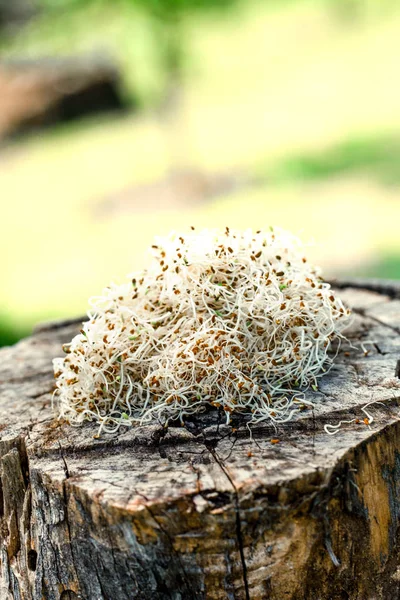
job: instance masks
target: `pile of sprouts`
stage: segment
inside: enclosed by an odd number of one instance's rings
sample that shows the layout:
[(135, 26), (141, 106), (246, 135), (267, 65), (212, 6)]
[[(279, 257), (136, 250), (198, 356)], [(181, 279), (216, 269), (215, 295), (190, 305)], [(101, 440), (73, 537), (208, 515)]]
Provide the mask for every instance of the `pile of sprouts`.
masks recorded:
[(66, 357), (54, 359), (56, 387), (60, 415), (72, 423), (94, 420), (100, 424), (100, 430), (114, 432), (122, 425), (181, 422), (192, 415), (214, 406), (229, 424), (234, 413), (247, 415), (247, 423), (271, 422), (275, 424), (287, 421), (304, 405), (304, 390), (317, 387), (317, 379), (329, 369), (333, 361), (332, 343), (341, 338), (343, 329), (348, 325), (350, 312), (320, 276), (318, 269), (308, 263), (299, 240), (285, 231), (274, 229), (256, 232), (227, 229), (221, 231), (205, 230), (198, 233), (193, 228), (186, 234), (173, 233), (164, 238), (157, 238), (151, 249), (152, 259), (148, 269), (132, 275), (125, 284), (112, 284), (104, 290), (103, 295), (90, 300), (89, 319), (71, 343), (64, 346)]

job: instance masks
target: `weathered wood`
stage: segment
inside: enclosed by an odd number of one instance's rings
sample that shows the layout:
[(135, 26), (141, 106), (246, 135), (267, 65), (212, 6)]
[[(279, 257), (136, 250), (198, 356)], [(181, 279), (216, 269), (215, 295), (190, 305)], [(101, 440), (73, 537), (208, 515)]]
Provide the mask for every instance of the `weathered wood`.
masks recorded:
[[(319, 392), (310, 392), (316, 408), (300, 413), (295, 421), (275, 432), (269, 427), (258, 428), (251, 441), (245, 425), (218, 425), (218, 412), (188, 423), (185, 428), (170, 427), (167, 432), (157, 425), (134, 429), (124, 428), (117, 434), (94, 439), (95, 425), (74, 428), (53, 418), (51, 409), (52, 375), (51, 359), (61, 353), (61, 345), (75, 334), (80, 324), (72, 322), (39, 328), (32, 337), (0, 352), (1, 575), (0, 598), (6, 600), (146, 600), (183, 599), (278, 600), (394, 599), (400, 597), (400, 379), (394, 377), (400, 353), (400, 302), (395, 296), (347, 287), (340, 293), (355, 310), (355, 321), (348, 335), (354, 347), (342, 345), (333, 370), (320, 381)], [(323, 425), (356, 418), (361, 422), (344, 423), (337, 435), (327, 435)], [(372, 401), (380, 401), (366, 409), (375, 420), (368, 426), (362, 408)]]

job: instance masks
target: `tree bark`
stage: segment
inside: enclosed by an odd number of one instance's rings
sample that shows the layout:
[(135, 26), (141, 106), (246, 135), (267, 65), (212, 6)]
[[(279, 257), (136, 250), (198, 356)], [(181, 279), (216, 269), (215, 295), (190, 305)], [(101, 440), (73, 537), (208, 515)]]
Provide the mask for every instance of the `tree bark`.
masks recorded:
[[(0, 351), (0, 560), (0, 598), (6, 600), (206, 600), (315, 600), (363, 600), (400, 598), (400, 378), (400, 289), (390, 284), (379, 290), (358, 289), (349, 282), (340, 294), (355, 311), (355, 320), (347, 335), (351, 343), (343, 343), (331, 372), (320, 380), (318, 392), (307, 392), (315, 407), (299, 413), (295, 420), (276, 431), (266, 426), (255, 429), (251, 440), (246, 426), (234, 428), (218, 423), (218, 412), (166, 430), (157, 425), (138, 428), (121, 428), (118, 434), (92, 438), (98, 428), (92, 423), (76, 428), (56, 419), (51, 408), (53, 381), (51, 359), (61, 354), (61, 346), (79, 330), (79, 322), (54, 323), (38, 328), (31, 337)], [(324, 425), (354, 420), (343, 424), (336, 435), (327, 435)]]

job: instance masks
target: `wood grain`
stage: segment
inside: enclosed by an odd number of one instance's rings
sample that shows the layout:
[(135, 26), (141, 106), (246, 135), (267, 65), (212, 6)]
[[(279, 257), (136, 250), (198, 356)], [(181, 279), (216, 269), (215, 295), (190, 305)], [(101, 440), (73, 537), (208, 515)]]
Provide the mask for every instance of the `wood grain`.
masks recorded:
[[(79, 330), (80, 322), (55, 323), (39, 327), (32, 337), (0, 352), (0, 598), (6, 600), (197, 600), (262, 600), (394, 599), (400, 597), (400, 384), (398, 362), (400, 355), (400, 301), (394, 285), (367, 291), (368, 283), (358, 287), (343, 282), (341, 295), (356, 315), (331, 372), (321, 379), (318, 392), (307, 392), (315, 407), (299, 413), (294, 421), (276, 431), (266, 426), (253, 431), (252, 440), (243, 421), (226, 427), (216, 411), (187, 422), (185, 427), (164, 429), (157, 424), (140, 428), (121, 428), (118, 434), (92, 438), (98, 429), (92, 423), (76, 428), (56, 419), (51, 408), (53, 381), (51, 358), (61, 355), (61, 346)], [(323, 426), (353, 419), (360, 422), (344, 423), (337, 435), (328, 435)], [(362, 408), (374, 401), (366, 410), (374, 420), (369, 426)]]

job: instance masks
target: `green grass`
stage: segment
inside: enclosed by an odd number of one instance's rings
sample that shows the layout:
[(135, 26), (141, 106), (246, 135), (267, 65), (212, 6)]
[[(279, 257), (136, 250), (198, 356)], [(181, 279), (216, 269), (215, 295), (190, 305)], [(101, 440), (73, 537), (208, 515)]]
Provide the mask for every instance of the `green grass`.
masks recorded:
[(30, 333), (31, 329), (27, 327), (25, 328), (20, 328), (14, 323), (6, 316), (0, 314), (0, 347), (5, 346), (11, 346)]
[(400, 252), (393, 255), (382, 255), (378, 261), (363, 265), (356, 269), (350, 271), (350, 275), (360, 277), (367, 277), (385, 279), (400, 279)]
[(357, 139), (342, 142), (330, 148), (316, 152), (295, 155), (286, 157), (274, 166), (260, 167), (259, 172), (267, 181), (276, 183), (288, 181), (306, 181), (321, 180), (325, 178), (352, 175), (356, 174), (373, 178), (385, 185), (400, 185), (400, 137), (377, 136)]

